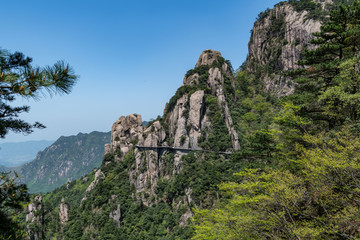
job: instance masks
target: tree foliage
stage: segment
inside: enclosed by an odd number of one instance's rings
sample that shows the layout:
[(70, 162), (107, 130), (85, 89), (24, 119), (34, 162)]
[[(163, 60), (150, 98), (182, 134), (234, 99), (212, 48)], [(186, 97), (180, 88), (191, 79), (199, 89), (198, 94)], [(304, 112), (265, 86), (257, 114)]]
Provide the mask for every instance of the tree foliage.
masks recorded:
[[(331, 12), (329, 21), (322, 26), (320, 32), (314, 34), (314, 38), (311, 42), (317, 48), (305, 50), (302, 54), (302, 58), (298, 64), (305, 67), (289, 73), (294, 77), (296, 84), (295, 93), (288, 98), (301, 108), (298, 114), (313, 121), (314, 126), (322, 128), (332, 129), (342, 125), (347, 119), (356, 124), (359, 118), (357, 107), (358, 97), (357, 93), (360, 89), (358, 87), (359, 72), (356, 70), (358, 65), (358, 56), (360, 45), (360, 12), (359, 1), (355, 1), (353, 5), (342, 6)], [(347, 112), (340, 112), (345, 109)]]
[[(352, 4), (344, 5), (332, 11), (328, 22), (323, 25), (320, 32), (315, 34), (312, 42), (317, 47), (305, 51), (300, 62), (304, 67), (291, 73), (296, 82), (295, 94), (282, 99), (282, 107), (265, 133), (270, 133), (271, 139), (268, 144), (270, 152), (278, 151), (271, 155), (272, 162), (281, 163), (262, 168), (250, 168), (235, 174), (238, 180), (222, 183), (219, 187), (224, 197), (213, 209), (195, 209), (194, 225), (195, 235), (192, 239), (356, 239), (360, 237), (359, 229), (360, 197), (359, 191), (360, 173), (359, 104), (359, 83), (360, 79), (359, 58), (360, 1), (356, 1)], [(266, 142), (266, 139), (260, 138), (260, 142)]]
[(19, 52), (11, 53), (5, 50), (0, 49), (0, 137), (4, 138), (9, 131), (26, 133), (27, 134), (31, 133), (33, 128), (44, 128), (44, 125), (38, 122), (31, 124), (24, 121), (18, 118), (20, 113), (29, 111), (29, 107), (27, 106), (14, 107), (10, 105), (17, 97), (32, 98), (39, 99), (44, 93), (55, 94), (68, 94), (71, 90), (77, 79), (77, 75), (74, 75), (73, 69), (62, 61), (59, 61), (52, 66), (43, 67), (43, 68), (31, 65), (32, 59)]
[(303, 139), (313, 146), (312, 148), (297, 147), (300, 153), (299, 162), (302, 166), (301, 172), (295, 174), (287, 170), (280, 170), (268, 168), (264, 170), (256, 169), (249, 169), (236, 174), (240, 181), (220, 184), (220, 188), (229, 198), (215, 210), (196, 210), (196, 217), (194, 218), (196, 235), (193, 239), (351, 239), (360, 237), (358, 230), (359, 223), (360, 204), (359, 184), (360, 178), (360, 139), (353, 136), (349, 130), (345, 129), (330, 137), (323, 133), (318, 136), (305, 135)]
[[(10, 105), (17, 97), (32, 98), (38, 99), (47, 92), (51, 95), (57, 93), (62, 94), (66, 94), (70, 92), (77, 79), (71, 67), (60, 61), (51, 66), (41, 68), (31, 65), (32, 59), (19, 52), (11, 53), (0, 48), (0, 138), (4, 138), (10, 131), (28, 134), (32, 132), (34, 128), (44, 128), (45, 126), (38, 122), (31, 124), (19, 118), (20, 113), (30, 111), (28, 106), (15, 107)], [(23, 208), (22, 204), (28, 200), (27, 187), (23, 184), (19, 184), (16, 173), (14, 178), (11, 174), (2, 173), (0, 183), (0, 239), (23, 239), (23, 234), (18, 223), (14, 218), (14, 211)]]
[(16, 211), (20, 211), (23, 207), (23, 203), (29, 200), (29, 198), (26, 185), (17, 183), (17, 175), (13, 176), (9, 173), (1, 173), (0, 176), (0, 235), (0, 239), (22, 239), (24, 232), (23, 232), (19, 222), (11, 217), (11, 212)]

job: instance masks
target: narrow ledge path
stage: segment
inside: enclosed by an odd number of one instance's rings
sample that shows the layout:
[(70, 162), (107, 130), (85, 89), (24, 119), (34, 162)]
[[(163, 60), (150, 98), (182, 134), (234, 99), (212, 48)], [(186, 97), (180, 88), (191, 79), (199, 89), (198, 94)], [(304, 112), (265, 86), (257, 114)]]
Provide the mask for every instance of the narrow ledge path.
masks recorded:
[(206, 150), (198, 148), (183, 148), (179, 147), (161, 146), (144, 146), (136, 145), (135, 147), (139, 149), (140, 150), (149, 150), (160, 149), (171, 150), (187, 152), (194, 151), (208, 152), (212, 153), (216, 153), (230, 155), (234, 152), (226, 152), (218, 151)]

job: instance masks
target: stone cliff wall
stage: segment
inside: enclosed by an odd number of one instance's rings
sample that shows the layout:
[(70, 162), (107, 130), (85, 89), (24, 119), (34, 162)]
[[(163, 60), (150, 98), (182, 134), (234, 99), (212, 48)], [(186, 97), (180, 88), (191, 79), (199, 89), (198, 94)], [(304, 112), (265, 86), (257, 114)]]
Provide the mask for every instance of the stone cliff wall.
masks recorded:
[[(261, 73), (266, 89), (279, 95), (279, 96), (291, 94), (294, 89), (293, 84), (287, 79), (280, 76), (281, 72), (290, 70), (294, 70), (300, 67), (296, 64), (301, 57), (301, 53), (304, 49), (313, 47), (309, 42), (313, 37), (313, 33), (320, 32), (321, 22), (307, 17), (308, 11), (303, 11), (297, 12), (291, 4), (287, 3), (283, 3), (276, 6), (271, 10), (262, 18), (255, 22), (248, 47), (249, 51), (246, 65), (246, 69), (254, 73)], [(328, 0), (324, 1), (318, 0), (318, 1), (324, 9), (326, 3), (332, 3)]]
[[(135, 160), (135, 164), (129, 171), (129, 176), (130, 182), (134, 185), (138, 198), (147, 206), (157, 202), (156, 193), (156, 189), (159, 178), (163, 178), (170, 179), (174, 174), (179, 173), (182, 169), (181, 157), (190, 151), (183, 151), (180, 149), (191, 149), (202, 150), (200, 140), (204, 141), (208, 136), (213, 124), (208, 115), (208, 109), (206, 105), (206, 98), (210, 95), (217, 99), (218, 110), (221, 111), (226, 128), (231, 138), (231, 143), (229, 151), (235, 151), (240, 149), (238, 134), (235, 130), (225, 94), (225, 79), (231, 81), (230, 86), (234, 87), (234, 79), (229, 66), (226, 62), (219, 62), (222, 58), (220, 52), (212, 50), (206, 50), (200, 56), (194, 69), (203, 69), (203, 75), (196, 72), (187, 73), (184, 79), (183, 84), (180, 88), (191, 89), (175, 95), (173, 100), (173, 106), (170, 108), (168, 103), (165, 108), (163, 117), (152, 122), (145, 127), (142, 126), (142, 117), (138, 114), (132, 114), (128, 116), (122, 116), (113, 124), (111, 132), (111, 143), (105, 145), (105, 154), (115, 154), (115, 161), (121, 161), (129, 151), (134, 151)], [(191, 189), (185, 189), (188, 194), (185, 198), (183, 202), (191, 203)], [(191, 215), (188, 211), (184, 217), (184, 221)], [(170, 167), (168, 158), (172, 158)], [(175, 148), (172, 152), (169, 148)], [(142, 148), (135, 147), (140, 145)]]

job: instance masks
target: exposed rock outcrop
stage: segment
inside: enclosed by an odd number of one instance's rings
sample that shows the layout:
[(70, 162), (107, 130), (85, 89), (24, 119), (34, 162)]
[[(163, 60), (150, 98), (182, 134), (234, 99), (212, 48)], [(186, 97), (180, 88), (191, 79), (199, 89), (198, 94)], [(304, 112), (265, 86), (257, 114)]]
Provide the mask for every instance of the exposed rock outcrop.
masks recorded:
[(113, 124), (111, 131), (111, 143), (105, 146), (105, 153), (116, 153), (116, 160), (120, 160), (121, 157), (126, 155), (134, 145), (134, 141), (135, 142), (142, 138), (143, 129), (142, 124), (142, 120), (141, 115), (137, 114), (132, 114), (126, 117), (122, 116)]
[(232, 140), (233, 148), (235, 150), (239, 150), (240, 146), (239, 142), (238, 135), (234, 128), (232, 118), (229, 111), (228, 104), (227, 104), (224, 92), (224, 77), (219, 68), (211, 68), (209, 71), (209, 83), (214, 95), (217, 97), (219, 107), (223, 108), (223, 109), (225, 116), (225, 122)]
[[(280, 96), (292, 93), (294, 89), (292, 82), (287, 79), (280, 76), (279, 73), (283, 71), (292, 70), (299, 68), (297, 63), (300, 59), (300, 53), (306, 48), (312, 47), (310, 43), (314, 32), (320, 31), (321, 22), (307, 17), (308, 11), (297, 12), (291, 4), (287, 3), (283, 3), (276, 6), (264, 17), (255, 22), (249, 44), (249, 51), (246, 68), (253, 73), (262, 71), (266, 89), (279, 95)], [(325, 7), (325, 1), (317, 0)], [(268, 65), (268, 69), (263, 67)], [(326, 2), (331, 4), (331, 1)]]
[(86, 190), (86, 192), (90, 192), (98, 183), (101, 180), (105, 178), (105, 176), (103, 172), (102, 173), (101, 169), (100, 169), (96, 171), (94, 180), (92, 181)]
[(65, 200), (63, 197), (59, 206), (59, 217), (60, 223), (64, 225), (65, 224), (66, 224), (69, 218), (69, 206), (66, 202), (65, 204)]
[(200, 56), (196, 64), (196, 67), (198, 67), (202, 65), (208, 65), (208, 66), (212, 65), (214, 61), (217, 61), (217, 58), (220, 57), (221, 57), (221, 53), (217, 51), (208, 49), (208, 50), (203, 51), (203, 52)]
[[(157, 201), (156, 193), (156, 189), (159, 178), (163, 178), (170, 179), (173, 174), (179, 173), (182, 169), (181, 157), (186, 154), (191, 150), (202, 150), (200, 139), (206, 139), (212, 127), (212, 123), (207, 113), (206, 100), (207, 96), (211, 95), (217, 99), (218, 111), (220, 111), (224, 119), (224, 123), (231, 138), (231, 145), (228, 147), (233, 151), (239, 150), (240, 146), (237, 132), (235, 131), (233, 121), (229, 109), (225, 91), (225, 82), (234, 88), (234, 79), (229, 65), (222, 57), (220, 52), (212, 50), (205, 50), (200, 56), (193, 71), (187, 74), (184, 78), (182, 89), (194, 89), (188, 91), (184, 90), (182, 94), (177, 93), (171, 101), (171, 106), (167, 105), (164, 111), (164, 116), (150, 123), (145, 127), (142, 126), (142, 119), (140, 115), (136, 114), (121, 117), (113, 124), (111, 134), (111, 143), (105, 146), (105, 153), (112, 153), (115, 157), (115, 161), (119, 161), (132, 150), (135, 158), (135, 164), (129, 171), (129, 180), (135, 187), (137, 198), (141, 200), (144, 205), (149, 206)], [(170, 151), (173, 157), (169, 171), (169, 166), (165, 166), (165, 159)], [(183, 220), (185, 222), (191, 214), (186, 213)], [(196, 69), (203, 69), (200, 76)], [(187, 199), (191, 199), (191, 192), (190, 190)], [(208, 89), (207, 94), (203, 88)], [(89, 187), (91, 190), (92, 183)], [(189, 201), (183, 201), (189, 203)]]
[[(38, 196), (35, 196), (32, 202), (27, 206), (26, 211), (26, 220), (28, 235), (27, 239), (32, 240), (37, 240), (44, 239), (44, 233), (42, 229), (44, 222), (43, 216), (41, 212), (42, 210), (43, 212), (43, 207), (42, 196), (40, 195), (36, 195)], [(36, 225), (36, 228), (32, 227)]]
[[(198, 143), (198, 141), (201, 135), (202, 124), (202, 117), (204, 114), (204, 91), (202, 90), (198, 90), (190, 96), (190, 104), (189, 117), (188, 121), (191, 128), (189, 134), (189, 144), (192, 148), (196, 149), (199, 148)], [(204, 119), (205, 120), (203, 123), (206, 124), (208, 120)]]
[[(95, 171), (96, 171), (94, 179), (89, 185), (87, 189), (86, 188), (84, 196), (81, 201), (81, 202), (86, 200), (87, 198), (88, 193), (92, 191), (99, 182), (101, 180), (105, 179), (105, 175), (101, 170), (101, 169), (96, 170), (98, 171), (94, 170)], [(87, 178), (86, 181), (88, 180)], [(84, 179), (83, 180), (84, 182)]]
[(116, 207), (116, 209), (115, 209), (109, 213), (109, 218), (114, 220), (116, 222), (116, 226), (119, 228), (120, 227), (121, 211), (121, 206), (118, 200), (116, 195), (112, 195), (110, 201), (111, 202), (113, 202)]
[(43, 206), (42, 201), (42, 196), (40, 195), (36, 195), (34, 199), (27, 207), (26, 222), (33, 222), (40, 219), (36, 219), (35, 216), (36, 211), (40, 211), (41, 210)]

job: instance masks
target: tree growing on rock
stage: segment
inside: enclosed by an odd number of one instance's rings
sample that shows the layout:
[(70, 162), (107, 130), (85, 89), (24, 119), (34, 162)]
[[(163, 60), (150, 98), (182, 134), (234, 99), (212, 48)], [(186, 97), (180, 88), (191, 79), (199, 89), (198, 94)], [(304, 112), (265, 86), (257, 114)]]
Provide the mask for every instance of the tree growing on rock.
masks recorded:
[(300, 107), (299, 115), (310, 120), (314, 123), (315, 129), (320, 128), (332, 129), (342, 125), (346, 121), (356, 124), (360, 118), (358, 107), (359, 98), (358, 93), (359, 89), (359, 75), (360, 27), (360, 1), (354, 1), (354, 3), (346, 6), (342, 5), (337, 9), (331, 12), (329, 21), (322, 26), (320, 32), (314, 34), (315, 38), (311, 42), (317, 48), (305, 50), (302, 54), (302, 58), (298, 64), (305, 67), (289, 73), (294, 77), (296, 83), (295, 94), (289, 97), (294, 104)]

